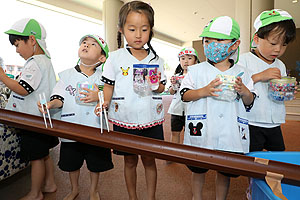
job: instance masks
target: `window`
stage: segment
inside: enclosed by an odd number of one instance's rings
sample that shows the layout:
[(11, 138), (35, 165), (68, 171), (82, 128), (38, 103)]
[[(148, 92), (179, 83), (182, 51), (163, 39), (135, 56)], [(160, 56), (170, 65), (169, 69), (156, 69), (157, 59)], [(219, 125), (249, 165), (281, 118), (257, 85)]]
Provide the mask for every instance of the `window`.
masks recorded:
[(4, 32), (10, 29), (15, 22), (23, 18), (33, 18), (40, 22), (45, 27), (47, 34), (46, 42), (47, 44), (47, 48), (50, 53), (53, 66), (56, 73), (60, 72), (68, 68), (75, 66), (78, 60), (78, 55), (79, 41), (81, 37), (87, 34), (97, 34), (104, 37), (103, 25), (101, 21), (93, 19), (88, 19), (87, 17), (66, 11), (68, 15), (49, 9), (55, 9), (55, 7), (47, 6), (48, 9), (15, 0), (10, 0), (3, 3), (1, 3), (1, 9), (0, 16), (1, 20), (0, 33), (1, 33), (0, 42), (1, 46), (0, 51), (0, 56), (4, 61), (4, 65), (24, 65), (25, 60), (18, 55), (15, 50), (15, 47), (11, 45), (8, 39), (8, 35), (4, 34)]

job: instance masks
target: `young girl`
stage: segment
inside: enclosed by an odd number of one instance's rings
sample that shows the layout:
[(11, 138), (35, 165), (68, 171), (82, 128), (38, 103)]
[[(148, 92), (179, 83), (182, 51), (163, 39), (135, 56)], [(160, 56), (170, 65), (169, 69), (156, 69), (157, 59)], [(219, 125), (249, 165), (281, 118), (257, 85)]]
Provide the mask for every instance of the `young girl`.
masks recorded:
[[(60, 79), (53, 90), (50, 100), (47, 104), (48, 109), (58, 108), (62, 108), (61, 117), (62, 121), (81, 124), (87, 126), (100, 127), (99, 118), (93, 115), (94, 107), (98, 99), (97, 94), (97, 90), (93, 89), (95, 84), (99, 85), (99, 88), (105, 84), (100, 82), (100, 78), (102, 74), (102, 65), (108, 56), (108, 46), (102, 38), (96, 35), (86, 35), (81, 38), (78, 53), (80, 60), (76, 66), (59, 73)], [(58, 165), (60, 169), (69, 173), (72, 190), (63, 200), (73, 200), (79, 195), (79, 180), (80, 170), (85, 160), (90, 174), (90, 190), (89, 192), (90, 200), (98, 200), (100, 197), (97, 191), (98, 181), (100, 173), (109, 170), (113, 168), (113, 166), (110, 149), (99, 147), (61, 138), (60, 156)], [(40, 102), (39, 105), (39, 110), (43, 112)]]
[[(111, 53), (109, 58), (105, 64), (102, 76), (102, 81), (105, 82), (104, 89), (104, 103), (103, 107), (109, 107), (109, 121), (113, 123), (113, 127), (115, 131), (123, 132), (129, 134), (157, 139), (164, 140), (162, 124), (164, 120), (164, 112), (163, 110), (162, 97), (158, 94), (164, 91), (165, 82), (163, 68), (163, 60), (159, 58), (150, 43), (153, 35), (154, 17), (154, 12), (152, 8), (149, 4), (139, 1), (133, 1), (125, 4), (120, 10), (118, 27), (119, 26), (118, 40), (119, 48), (121, 45), (121, 34), (123, 34), (128, 44), (127, 46)], [(138, 162), (138, 155), (130, 154), (124, 152), (114, 151), (115, 154), (124, 155), (124, 170), (126, 185), (130, 200), (138, 200), (136, 192), (136, 169)], [(156, 186), (157, 180), (157, 172), (155, 158), (147, 156), (141, 155), (142, 162), (145, 169), (145, 173), (147, 188), (147, 199), (151, 200), (155, 199)], [(144, 48), (145, 43), (149, 48)], [(149, 82), (156, 83), (152, 85)]]
[[(182, 79), (187, 72), (188, 67), (197, 63), (199, 63), (198, 55), (197, 51), (194, 48), (190, 47), (186, 47), (188, 48), (184, 48), (179, 52), (178, 56), (180, 63), (177, 67), (175, 71), (175, 75), (171, 79), (171, 84), (172, 84), (169, 90), (170, 94), (174, 95), (168, 111), (169, 114), (171, 114), (171, 129), (172, 133), (171, 137), (171, 141), (175, 143), (180, 143), (180, 134), (183, 130), (185, 123), (185, 104), (181, 101), (181, 97), (179, 92), (178, 92), (180, 85)], [(170, 163), (169, 161), (166, 163)]]

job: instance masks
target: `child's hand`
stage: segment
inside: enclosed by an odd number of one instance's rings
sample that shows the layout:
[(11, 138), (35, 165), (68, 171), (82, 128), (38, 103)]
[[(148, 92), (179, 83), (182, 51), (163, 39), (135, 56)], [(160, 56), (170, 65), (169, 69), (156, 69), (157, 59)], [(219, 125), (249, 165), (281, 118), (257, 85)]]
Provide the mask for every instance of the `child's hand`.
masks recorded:
[(94, 90), (91, 90), (87, 88), (84, 88), (85, 91), (88, 91), (86, 92), (81, 92), (79, 93), (86, 96), (84, 97), (79, 99), (85, 103), (95, 102), (99, 100), (98, 98), (98, 94), (99, 90), (97, 85), (96, 84), (93, 86), (96, 86), (94, 87), (98, 89)]
[(241, 77), (237, 77), (235, 82), (236, 84), (235, 83), (234, 88), (238, 94), (242, 96), (249, 92), (248, 88), (243, 84)]
[[(2, 67), (0, 67), (0, 76), (5, 75), (5, 73)], [(1, 81), (1, 77), (0, 79)]]
[[(95, 108), (94, 111), (95, 115), (99, 117), (100, 117), (100, 103), (98, 103)], [(102, 105), (102, 109), (104, 109), (108, 110), (109, 102), (105, 101), (104, 102)]]
[(203, 88), (204, 90), (204, 96), (208, 97), (209, 96), (217, 96), (215, 97), (220, 96), (214, 92), (219, 92), (223, 90), (221, 89), (217, 89), (216, 87), (221, 84), (222, 84), (222, 81), (220, 81), (220, 78), (215, 78), (217, 79), (212, 80), (208, 85)]
[[(51, 109), (51, 102), (47, 102), (47, 103), (42, 105), (39, 100), (37, 103), (38, 108), (41, 113), (47, 114), (47, 109)], [(42, 107), (43, 105), (43, 109)]]
[(280, 79), (281, 77), (281, 73), (279, 69), (277, 68), (271, 68), (267, 69), (263, 71), (260, 74), (259, 72), (260, 76), (260, 80), (263, 82), (270, 81), (268, 80), (275, 79)]

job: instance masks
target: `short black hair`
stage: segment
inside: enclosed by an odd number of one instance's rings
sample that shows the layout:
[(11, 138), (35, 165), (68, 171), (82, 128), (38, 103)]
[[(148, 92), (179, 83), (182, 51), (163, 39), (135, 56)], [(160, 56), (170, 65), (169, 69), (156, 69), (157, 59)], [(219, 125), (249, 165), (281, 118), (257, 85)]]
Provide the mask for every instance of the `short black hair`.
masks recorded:
[(9, 40), (12, 45), (14, 45), (15, 42), (21, 40), (23, 40), (26, 44), (27, 40), (28, 42), (29, 36), (24, 36), (12, 34), (9, 34)]
[(287, 44), (292, 41), (296, 38), (296, 27), (294, 22), (291, 18), (290, 20), (286, 20), (269, 24), (269, 25), (259, 28), (259, 29), (256, 34), (259, 38), (266, 39), (272, 31), (273, 33), (280, 35), (284, 35), (284, 40), (286, 44)]

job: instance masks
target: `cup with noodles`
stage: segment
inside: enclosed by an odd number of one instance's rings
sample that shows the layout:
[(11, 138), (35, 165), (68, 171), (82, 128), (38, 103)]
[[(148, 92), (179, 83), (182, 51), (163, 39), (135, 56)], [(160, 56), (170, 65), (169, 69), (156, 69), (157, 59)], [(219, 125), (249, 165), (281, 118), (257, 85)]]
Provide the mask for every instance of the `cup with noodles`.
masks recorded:
[(183, 79), (184, 77), (184, 75), (175, 75), (170, 78), (174, 81), (172, 82), (175, 82), (174, 84), (172, 83), (172, 89), (175, 91), (179, 90), (180, 87)]
[(212, 97), (216, 99), (219, 100), (228, 101), (232, 101), (236, 99), (237, 95), (237, 93), (235, 89), (234, 88), (235, 83), (237, 76), (231, 75), (223, 75), (219, 74), (215, 77), (218, 78), (219, 78), (222, 83), (215, 88), (220, 89), (222, 90), (214, 93), (218, 94), (218, 96), (216, 96)]
[(296, 78), (294, 77), (285, 76), (280, 79), (271, 79), (268, 84), (268, 96), (274, 101), (289, 101), (294, 99), (295, 91), (295, 87), (297, 83), (296, 80)]
[(87, 96), (81, 93), (82, 92), (87, 92), (85, 93), (89, 92), (85, 89), (93, 90), (91, 91), (95, 91), (99, 90), (95, 87), (95, 84), (91, 84), (86, 81), (84, 82), (79, 82), (76, 84), (76, 88), (75, 101), (77, 104), (91, 106), (95, 106), (97, 102), (91, 102), (87, 103), (81, 100), (83, 98)]

